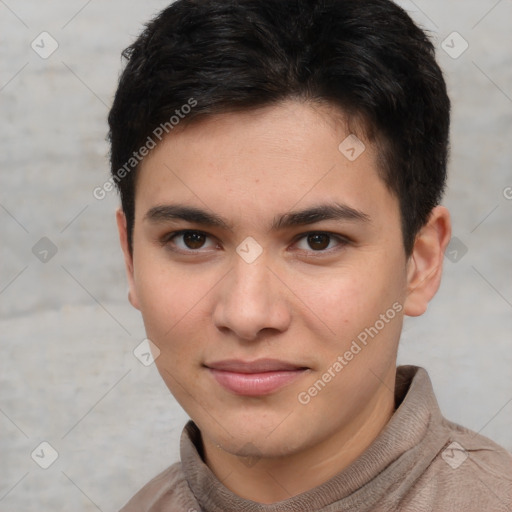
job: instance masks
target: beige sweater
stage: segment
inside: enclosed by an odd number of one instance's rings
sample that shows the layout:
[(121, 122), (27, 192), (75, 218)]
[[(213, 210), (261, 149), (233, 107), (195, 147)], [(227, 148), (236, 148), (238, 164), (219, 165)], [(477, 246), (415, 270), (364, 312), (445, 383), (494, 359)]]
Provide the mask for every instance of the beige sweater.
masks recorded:
[(411, 366), (398, 367), (396, 394), (397, 411), (377, 438), (357, 460), (330, 480), (311, 490), (278, 503), (266, 505), (240, 498), (222, 485), (201, 459), (197, 447), (201, 445), (200, 432), (192, 421), (184, 427), (181, 439), (181, 463), (176, 463), (155, 478), (133, 497), (121, 512), (337, 512), (341, 511), (360, 512), (512, 512), (512, 455), (488, 439), (442, 418), (428, 375), (424, 369)]

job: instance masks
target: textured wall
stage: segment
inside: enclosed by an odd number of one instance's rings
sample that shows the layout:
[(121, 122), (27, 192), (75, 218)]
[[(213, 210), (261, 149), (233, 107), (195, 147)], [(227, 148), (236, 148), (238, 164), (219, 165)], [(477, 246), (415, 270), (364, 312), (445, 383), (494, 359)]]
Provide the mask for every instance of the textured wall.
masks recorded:
[[(144, 367), (131, 353), (144, 337), (141, 318), (127, 303), (124, 270), (113, 217), (118, 198), (113, 194), (98, 202), (91, 192), (107, 178), (106, 117), (120, 67), (120, 51), (138, 34), (144, 21), (167, 4), (163, 1), (76, 0), (45, 2), (10, 0), (0, 2), (0, 105), (2, 117), (0, 143), (0, 223), (1, 235), (0, 300), (0, 409), (1, 451), (0, 510), (116, 510), (149, 478), (178, 458), (178, 436), (186, 418), (161, 381), (154, 366)], [(510, 223), (512, 216), (511, 126), (512, 122), (512, 3), (508, 0), (405, 1), (400, 2), (422, 26), (431, 31), (453, 100), (452, 149), (449, 187), (445, 203), (452, 210), (455, 238), (447, 257), (443, 286), (425, 316), (407, 321), (398, 362), (420, 364), (429, 370), (444, 414), (512, 449), (512, 241)], [(47, 470), (38, 466), (50, 464), (56, 453), (59, 457)]]

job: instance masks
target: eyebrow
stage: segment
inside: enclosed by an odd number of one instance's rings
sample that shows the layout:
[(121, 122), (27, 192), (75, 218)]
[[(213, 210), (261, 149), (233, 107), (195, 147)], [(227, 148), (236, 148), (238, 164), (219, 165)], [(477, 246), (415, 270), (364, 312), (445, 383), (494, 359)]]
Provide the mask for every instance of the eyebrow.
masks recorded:
[(315, 206), (299, 211), (289, 212), (274, 220), (272, 226), (272, 230), (278, 230), (296, 226), (306, 225), (328, 220), (354, 221), (359, 222), (369, 223), (371, 219), (366, 213), (343, 204), (334, 203)]
[(159, 205), (148, 210), (143, 219), (156, 223), (179, 219), (185, 221), (210, 227), (218, 227), (227, 230), (232, 230), (228, 223), (221, 217), (217, 215), (195, 207), (180, 205)]
[[(368, 223), (372, 220), (366, 213), (343, 204), (334, 203), (314, 206), (303, 210), (289, 212), (275, 218), (272, 223), (271, 230), (275, 231), (293, 227), (311, 224), (327, 220), (337, 220)], [(199, 208), (182, 205), (159, 205), (148, 210), (144, 217), (145, 220), (155, 223), (164, 222), (177, 219), (209, 227), (216, 227), (231, 231), (232, 227), (227, 220), (218, 215)]]

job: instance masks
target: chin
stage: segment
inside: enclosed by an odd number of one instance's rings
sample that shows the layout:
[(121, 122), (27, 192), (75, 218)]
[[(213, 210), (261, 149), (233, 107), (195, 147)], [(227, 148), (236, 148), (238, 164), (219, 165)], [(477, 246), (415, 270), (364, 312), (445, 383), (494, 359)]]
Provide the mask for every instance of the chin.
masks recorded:
[(304, 435), (309, 435), (301, 428), (291, 423), (285, 426), (281, 416), (278, 420), (274, 418), (265, 421), (261, 418), (255, 417), (251, 419), (246, 418), (226, 419), (220, 427), (217, 423), (212, 424), (209, 417), (204, 424), (196, 422), (201, 432), (209, 438), (213, 444), (230, 454), (243, 457), (270, 458), (276, 458), (296, 453), (304, 444)]

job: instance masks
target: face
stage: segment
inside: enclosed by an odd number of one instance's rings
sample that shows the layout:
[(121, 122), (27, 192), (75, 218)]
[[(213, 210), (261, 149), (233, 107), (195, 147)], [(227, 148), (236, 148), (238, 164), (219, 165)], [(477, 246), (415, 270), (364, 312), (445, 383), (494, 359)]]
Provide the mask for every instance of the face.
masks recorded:
[(232, 454), (285, 455), (306, 450), (362, 419), (366, 408), (392, 389), (397, 346), (400, 334), (410, 275), (403, 246), (398, 201), (378, 176), (376, 152), (372, 144), (363, 140), (366, 149), (354, 160), (350, 145), (338, 148), (348, 135), (345, 124), (332, 118), (326, 108), (292, 101), (253, 112), (223, 114), (191, 125), (164, 140), (142, 163), (137, 182), (132, 258), (125, 247), (132, 305), (141, 310), (148, 338), (161, 350), (155, 362), (167, 386), (210, 443)]

